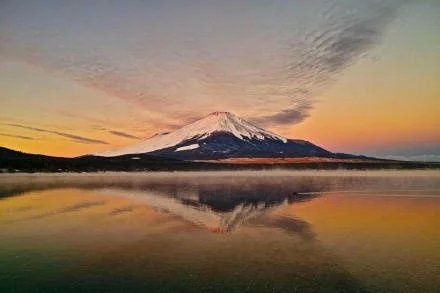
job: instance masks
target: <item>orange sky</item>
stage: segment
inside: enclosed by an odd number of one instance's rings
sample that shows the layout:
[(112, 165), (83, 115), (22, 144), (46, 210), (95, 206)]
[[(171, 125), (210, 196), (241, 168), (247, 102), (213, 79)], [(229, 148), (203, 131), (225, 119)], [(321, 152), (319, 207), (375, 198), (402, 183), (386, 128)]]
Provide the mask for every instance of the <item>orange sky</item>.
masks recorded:
[[(40, 5), (34, 11), (18, 9), (12, 2), (7, 7), (0, 35), (0, 40), (6, 40), (0, 48), (0, 145), (27, 152), (66, 156), (72, 156), (98, 152), (133, 143), (154, 133), (173, 129), (214, 111), (230, 111), (245, 118), (264, 117), (292, 107), (291, 100), (279, 96), (289, 83), (280, 78), (272, 83), (262, 83), (262, 76), (256, 77), (249, 72), (263, 68), (275, 74), (279, 59), (272, 60), (272, 53), (283, 51), (274, 45), (266, 47), (262, 33), (274, 26), (274, 14), (267, 17), (268, 25), (249, 23), (241, 31), (233, 32), (226, 26), (212, 35), (203, 51), (194, 53), (196, 49), (180, 44), (156, 44), (145, 49), (158, 59), (150, 61), (153, 67), (161, 66), (161, 71), (149, 72), (149, 61), (143, 59), (142, 51), (124, 51), (125, 47), (109, 47), (96, 56), (104, 58), (94, 63), (89, 52), (123, 37), (115, 29), (93, 38), (77, 23), (55, 18), (51, 20), (69, 35), (77, 30), (84, 34), (80, 40), (86, 42), (87, 46), (57, 35), (45, 27), (46, 23), (38, 23), (45, 12)], [(326, 76), (325, 86), (304, 89), (314, 94), (309, 98), (314, 101), (308, 118), (298, 123), (293, 121), (283, 123), (271, 121), (263, 126), (288, 137), (305, 139), (336, 152), (364, 153), (369, 155), (437, 158), (440, 154), (440, 123), (438, 117), (440, 110), (440, 39), (438, 35), (440, 6), (434, 0), (423, 3), (401, 6), (397, 16), (378, 37), (381, 41), (373, 41), (339, 69), (340, 73)], [(225, 38), (239, 38), (232, 53), (227, 48), (213, 49), (209, 46), (220, 45)], [(163, 42), (173, 42), (173, 33), (165, 19), (160, 28)], [(124, 70), (121, 76), (108, 69), (106, 55), (115, 57), (119, 63), (110, 64)], [(168, 59), (168, 51), (182, 49), (189, 59)], [(174, 21), (187, 15), (166, 11), (164, 15)], [(143, 85), (147, 80), (157, 81), (145, 97)], [(88, 64), (69, 64), (79, 57), (74, 54), (91, 59)], [(135, 61), (144, 62), (141, 67), (124, 68)], [(196, 20), (184, 24), (190, 29), (200, 24)], [(92, 31), (99, 28), (100, 23), (89, 23)], [(26, 16), (26, 22), (20, 25), (15, 22)], [(135, 36), (138, 30), (124, 27)], [(244, 20), (231, 15), (231, 22)], [(40, 34), (46, 43), (39, 42), (36, 32)], [(41, 31), (32, 31), (38, 24), (42, 27)], [(211, 7), (200, 6), (209, 12)], [(241, 80), (232, 84), (230, 79)], [(122, 13), (118, 10), (105, 13)], [(261, 61), (254, 58), (262, 55)]]

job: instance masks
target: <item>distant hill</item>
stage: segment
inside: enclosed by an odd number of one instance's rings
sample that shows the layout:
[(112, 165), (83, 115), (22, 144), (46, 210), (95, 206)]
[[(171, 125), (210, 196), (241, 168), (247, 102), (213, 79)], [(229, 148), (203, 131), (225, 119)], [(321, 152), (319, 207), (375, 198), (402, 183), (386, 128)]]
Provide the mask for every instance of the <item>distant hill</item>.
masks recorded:
[(111, 157), (93, 156), (92, 155), (73, 158), (57, 157), (35, 154), (29, 154), (0, 147), (0, 172), (87, 172), (110, 171), (188, 171), (233, 170), (292, 169), (379, 169), (383, 168), (402, 169), (429, 168), (440, 168), (440, 163), (405, 162), (397, 161), (387, 161), (376, 159), (328, 158), (310, 157), (285, 160), (280, 159), (274, 160), (258, 159), (251, 163), (245, 159), (240, 159), (229, 161), (216, 161), (200, 162), (188, 161), (145, 154), (125, 155)]
[(0, 147), (0, 168), (4, 171), (26, 171), (30, 172), (45, 171), (52, 172), (73, 171), (80, 172), (84, 171), (88, 172), (97, 171), (118, 171), (165, 170), (184, 170), (193, 167), (193, 165), (205, 165), (202, 163), (196, 163), (186, 162), (179, 160), (143, 154), (139, 155), (127, 155), (111, 157), (89, 156), (84, 156), (73, 158), (57, 157), (35, 154), (28, 154)]

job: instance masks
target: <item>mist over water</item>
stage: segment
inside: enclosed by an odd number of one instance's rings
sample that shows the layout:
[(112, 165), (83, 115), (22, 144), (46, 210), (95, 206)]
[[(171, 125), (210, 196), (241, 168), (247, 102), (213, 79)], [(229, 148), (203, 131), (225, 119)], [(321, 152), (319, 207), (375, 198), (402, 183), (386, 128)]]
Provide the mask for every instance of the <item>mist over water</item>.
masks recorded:
[(104, 174), (4, 174), (0, 178), (0, 291), (73, 291), (214, 292), (349, 292), (431, 292), (439, 290), (440, 236), (438, 232), (440, 204), (440, 175), (438, 171), (379, 171), (367, 172), (345, 171), (274, 171), (268, 172), (110, 173)]

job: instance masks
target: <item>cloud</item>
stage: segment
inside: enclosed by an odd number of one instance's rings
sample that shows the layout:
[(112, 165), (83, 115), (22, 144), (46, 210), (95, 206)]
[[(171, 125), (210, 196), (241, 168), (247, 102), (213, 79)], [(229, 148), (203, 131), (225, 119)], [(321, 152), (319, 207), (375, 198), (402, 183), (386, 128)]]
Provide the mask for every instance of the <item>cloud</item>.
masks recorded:
[(253, 118), (250, 119), (255, 123), (259, 125), (275, 124), (279, 124), (283, 125), (290, 124), (290, 125), (299, 123), (303, 121), (310, 116), (310, 112), (313, 108), (314, 101), (312, 100), (302, 98), (296, 98), (298, 99), (293, 98), (292, 101), (295, 101), (295, 106), (291, 108), (283, 110), (277, 113), (270, 115)]
[(13, 135), (4, 133), (0, 133), (0, 136), (9, 137), (22, 139), (29, 140), (34, 140), (35, 138), (27, 136), (17, 135)]
[(380, 42), (383, 34), (386, 30), (387, 26), (393, 19), (399, 7), (409, 1), (397, 0), (380, 1), (376, 0), (370, 0), (363, 3), (353, 0), (354, 6), (343, 2), (333, 2), (332, 6), (321, 15), (324, 20), (314, 31), (305, 31), (303, 39), (293, 39), (289, 47), (290, 52), (286, 68), (286, 80), (290, 81), (292, 90), (288, 93), (293, 102), (291, 106), (276, 113), (254, 118), (264, 124), (296, 124), (308, 118), (315, 102), (314, 97), (334, 80), (336, 75), (361, 58), (365, 52)]
[(108, 132), (114, 135), (126, 138), (135, 139), (140, 139), (142, 138), (126, 133), (121, 131), (109, 130), (108, 131)]
[(17, 124), (6, 124), (10, 126), (11, 126), (25, 129), (39, 132), (53, 134), (67, 138), (79, 143), (90, 144), (108, 144), (107, 142), (100, 140), (88, 138), (80, 136), (62, 132), (57, 131), (49, 130), (33, 127)]
[[(35, 9), (8, 5), (10, 11), (2, 13), (3, 25), (9, 29), (0, 32), (0, 53), (19, 58), (66, 76), (83, 85), (100, 91), (134, 105), (157, 127), (168, 123), (171, 128), (182, 124), (178, 117), (190, 117), (215, 110), (236, 111), (263, 125), (295, 124), (309, 118), (317, 97), (345, 69), (361, 58), (370, 48), (379, 43), (388, 25), (394, 18), (400, 6), (410, 0), (344, 0), (280, 1), (280, 5), (262, 4), (258, 5), (253, 1), (240, 0), (213, 5), (207, 2), (194, 4), (176, 14), (171, 10), (150, 9), (148, 0), (122, 10), (131, 12), (130, 17), (120, 14), (121, 8), (98, 4), (87, 6), (77, 4), (41, 8), (36, 4), (27, 4)], [(116, 131), (111, 134), (134, 139), (137, 138), (121, 131)], [(15, 25), (16, 18), (37, 23)], [(44, 12), (50, 14), (50, 21), (45, 21)], [(155, 17), (149, 17), (149, 11), (155, 11)], [(24, 11), (34, 18), (21, 15)], [(316, 11), (313, 15), (302, 11)], [(162, 21), (152, 23), (156, 17)], [(73, 20), (72, 15), (80, 16)]]
[(114, 216), (119, 215), (125, 213), (129, 213), (133, 211), (134, 209), (134, 207), (130, 206), (125, 206), (127, 207), (116, 208), (112, 210), (109, 214), (110, 216)]

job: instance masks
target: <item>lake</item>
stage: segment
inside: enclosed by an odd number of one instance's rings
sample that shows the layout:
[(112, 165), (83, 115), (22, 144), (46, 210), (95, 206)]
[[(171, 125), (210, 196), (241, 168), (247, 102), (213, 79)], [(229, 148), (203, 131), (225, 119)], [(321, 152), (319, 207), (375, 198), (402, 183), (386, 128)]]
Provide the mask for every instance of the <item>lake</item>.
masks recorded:
[(119, 292), (123, 291), (158, 292), (440, 292), (440, 171), (257, 171), (252, 172), (124, 173), (80, 174), (0, 174), (0, 292), (75, 292), (92, 291)]

